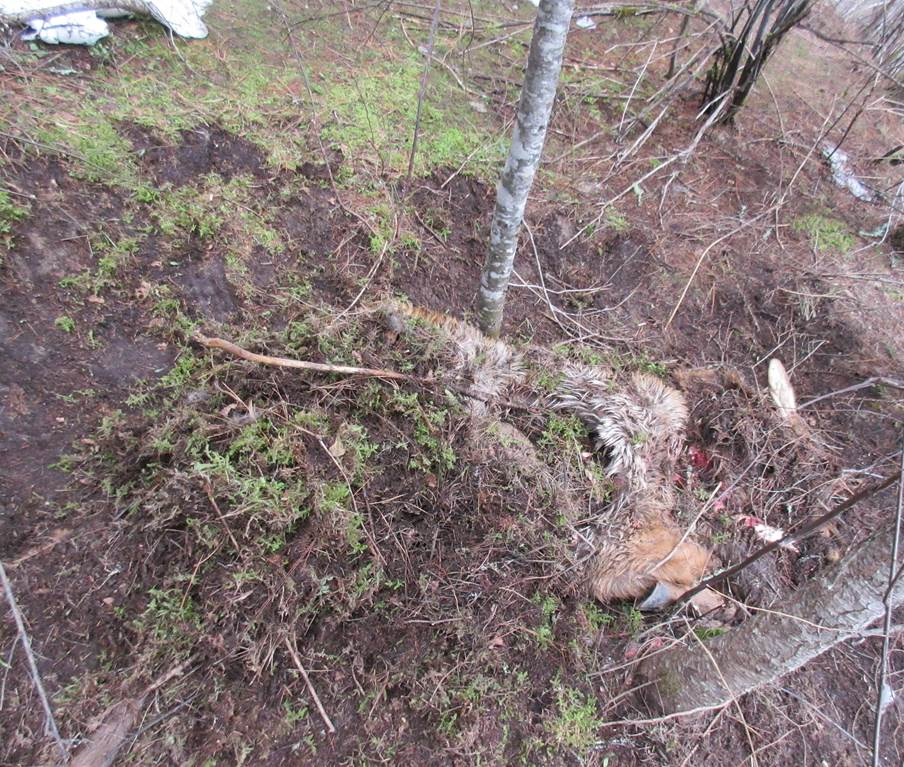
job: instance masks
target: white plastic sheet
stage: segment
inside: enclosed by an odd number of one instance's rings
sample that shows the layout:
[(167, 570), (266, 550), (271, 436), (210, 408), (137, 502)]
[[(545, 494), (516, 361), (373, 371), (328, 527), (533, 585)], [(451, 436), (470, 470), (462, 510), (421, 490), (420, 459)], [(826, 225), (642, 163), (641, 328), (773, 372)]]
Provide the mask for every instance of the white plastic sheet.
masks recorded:
[(850, 159), (846, 152), (831, 144), (827, 144), (822, 147), (822, 152), (832, 171), (834, 183), (841, 188), (846, 189), (859, 200), (869, 202), (874, 200), (874, 194), (854, 174), (850, 166)]
[(28, 27), (22, 34), (22, 38), (29, 41), (39, 39), (43, 42), (51, 44), (71, 44), (92, 45), (109, 34), (109, 28), (106, 22), (100, 18), (92, 11), (79, 11), (46, 18), (40, 18), (29, 21)]
[(64, 43), (92, 45), (110, 33), (105, 18), (134, 14), (149, 15), (180, 37), (199, 39), (206, 37), (209, 32), (201, 17), (212, 0), (86, 0), (66, 3), (59, 0), (0, 0), (0, 22), (25, 25), (24, 39), (39, 39), (46, 43)]

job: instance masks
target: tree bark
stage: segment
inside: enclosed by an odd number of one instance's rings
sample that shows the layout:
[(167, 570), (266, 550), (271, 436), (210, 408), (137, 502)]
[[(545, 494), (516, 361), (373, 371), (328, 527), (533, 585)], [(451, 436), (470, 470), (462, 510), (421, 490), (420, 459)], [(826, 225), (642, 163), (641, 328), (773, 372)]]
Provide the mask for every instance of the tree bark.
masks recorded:
[(704, 110), (708, 115), (717, 114), (719, 123), (731, 123), (735, 115), (744, 103), (768, 58), (786, 34), (809, 13), (812, 0), (757, 0), (734, 15), (728, 34), (723, 36), (722, 44), (715, 54), (706, 82), (703, 99)]
[(482, 331), (489, 336), (498, 336), (501, 328), (505, 296), (512, 270), (516, 248), (528, 195), (540, 160), (558, 82), (567, 34), (574, 6), (574, 0), (540, 0), (532, 38), (527, 67), (509, 152), (497, 189), (496, 205), (491, 226), (487, 257), (481, 276), (477, 300), (478, 323)]
[[(781, 612), (760, 612), (740, 627), (714, 639), (686, 648), (680, 646), (651, 657), (640, 666), (640, 677), (651, 684), (650, 704), (664, 714), (685, 713), (721, 706), (741, 695), (795, 670), (840, 642), (857, 634), (884, 614), (890, 558), (895, 528), (891, 523), (841, 561), (794, 593)], [(904, 585), (899, 581), (889, 599), (893, 607), (904, 602)]]

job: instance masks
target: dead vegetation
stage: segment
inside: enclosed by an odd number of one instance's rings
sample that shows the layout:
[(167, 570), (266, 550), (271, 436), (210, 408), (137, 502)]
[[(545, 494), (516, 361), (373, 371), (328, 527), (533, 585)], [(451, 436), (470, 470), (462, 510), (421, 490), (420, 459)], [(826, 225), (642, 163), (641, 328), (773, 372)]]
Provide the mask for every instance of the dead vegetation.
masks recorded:
[[(871, 681), (881, 649), (875, 636), (841, 648), (782, 682), (701, 719), (683, 723), (652, 718), (633, 675), (639, 658), (680, 641), (704, 642), (757, 610), (780, 610), (783, 598), (854, 547), (886, 514), (885, 496), (864, 503), (794, 549), (780, 547), (721, 586), (735, 614), (698, 618), (686, 609), (646, 616), (627, 603), (600, 605), (583, 589), (581, 535), (618, 493), (580, 420), (536, 403), (559, 386), (565, 365), (605, 366), (621, 384), (637, 373), (670, 382), (688, 402), (687, 440), (677, 447), (670, 476), (679, 530), (715, 554), (711, 569), (736, 563), (760, 546), (756, 524), (793, 531), (893, 467), (901, 414), (900, 376), (902, 295), (899, 259), (889, 246), (900, 211), (859, 202), (832, 183), (820, 146), (842, 139), (865, 182), (894, 201), (896, 165), (866, 163), (897, 143), (900, 107), (883, 89), (859, 90), (865, 79), (837, 49), (800, 30), (790, 33), (731, 129), (695, 123), (711, 39), (705, 15), (684, 29), (674, 13), (596, 15), (597, 30), (572, 30), (543, 167), (530, 205), (504, 329), (507, 345), (526, 356), (527, 391), (516, 386), (497, 402), (448, 372), (459, 365), (430, 316), (468, 318), (485, 246), (496, 162), (502, 157), (521, 78), (529, 14), (485, 4), (442, 4), (410, 183), (402, 194), (433, 6), (273, 6), (288, 35), (278, 39), (256, 5), (222, 2), (210, 12), (211, 40), (172, 44), (155, 26), (123, 24), (95, 51), (2, 48), (0, 244), (0, 459), (5, 500), (0, 501), (0, 556), (9, 569), (65, 747), (78, 758), (133, 764), (673, 764), (788, 764), (808, 760), (858, 764), (869, 758)], [(11, 765), (55, 759), (14, 624), (0, 622), (0, 760)], [(280, 370), (230, 358), (192, 341), (198, 331), (260, 353), (315, 362), (321, 370)], [(782, 419), (765, 390), (769, 358), (785, 361), (802, 405), (799, 424)], [(400, 294), (426, 314), (394, 320), (371, 308)], [(882, 745), (889, 762), (900, 761), (901, 735), (887, 713)], [(332, 375), (337, 366), (399, 372), (404, 379)], [(898, 634), (888, 652), (892, 690), (901, 687)], [(665, 79), (676, 42), (676, 77)]]

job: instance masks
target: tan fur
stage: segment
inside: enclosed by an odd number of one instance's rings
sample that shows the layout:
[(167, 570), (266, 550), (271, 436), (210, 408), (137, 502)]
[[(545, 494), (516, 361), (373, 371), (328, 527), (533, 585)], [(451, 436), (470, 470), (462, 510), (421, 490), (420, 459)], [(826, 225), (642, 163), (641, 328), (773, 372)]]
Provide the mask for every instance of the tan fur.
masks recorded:
[(471, 412), (475, 415), (483, 415), (486, 411), (486, 403), (496, 398), (503, 398), (510, 387), (522, 381), (524, 377), (522, 356), (502, 341), (486, 337), (476, 328), (460, 320), (426, 309), (411, 306), (402, 302), (392, 302), (386, 309), (411, 318), (421, 320), (446, 337), (449, 356), (448, 369), (461, 379), (461, 383), (468, 387), (475, 399), (470, 402)]
[[(584, 422), (597, 449), (609, 455), (609, 473), (620, 481), (618, 494), (594, 526), (596, 551), (586, 572), (590, 592), (601, 601), (644, 598), (657, 583), (662, 584), (674, 599), (693, 587), (703, 576), (709, 560), (708, 551), (692, 541), (684, 540), (674, 521), (675, 492), (672, 475), (683, 444), (688, 409), (682, 394), (651, 374), (636, 373), (623, 385), (615, 386), (612, 370), (591, 366), (569, 366), (560, 389), (550, 397), (537, 396), (538, 404), (575, 413)], [(476, 439), (485, 443), (487, 404), (504, 396), (514, 386), (525, 382), (522, 355), (501, 341), (484, 337), (477, 329), (461, 321), (435, 312), (394, 302), (386, 310), (423, 321), (446, 339), (449, 371), (477, 397), (471, 403)], [(502, 460), (513, 462), (514, 456), (505, 455)], [(541, 349), (527, 352), (543, 356)], [(539, 460), (531, 449), (532, 460)]]
[[(696, 543), (689, 541), (680, 542), (681, 534), (676, 528), (654, 523), (641, 528), (620, 546), (604, 546), (598, 552), (592, 563), (588, 573), (588, 581), (591, 592), (600, 601), (607, 602), (623, 599), (642, 599), (659, 582), (669, 586), (676, 597), (693, 587), (702, 578), (709, 560), (709, 553)], [(660, 567), (656, 566), (668, 557)]]

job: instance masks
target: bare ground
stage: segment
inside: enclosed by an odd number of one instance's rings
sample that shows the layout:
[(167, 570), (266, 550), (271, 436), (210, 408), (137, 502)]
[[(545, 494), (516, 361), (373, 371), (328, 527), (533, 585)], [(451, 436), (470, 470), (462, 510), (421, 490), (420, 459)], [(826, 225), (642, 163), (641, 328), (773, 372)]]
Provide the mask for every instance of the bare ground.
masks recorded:
[[(354, 144), (323, 148), (314, 129), (338, 118), (318, 114), (293, 128), (308, 144), (302, 163), (274, 164), (253, 120), (244, 129), (203, 112), (194, 125), (171, 132), (124, 118), (114, 123), (141, 181), (135, 188), (86, 177), (80, 164), (4, 114), (2, 178), (28, 213), (13, 223), (0, 270), (0, 553), (13, 581), (64, 738), (75, 749), (117, 701), (142, 699), (119, 759), (123, 764), (696, 764), (861, 764), (869, 757), (878, 639), (848, 643), (768, 689), (693, 722), (653, 722), (632, 688), (633, 663), (671, 638), (674, 626), (624, 607), (591, 605), (556, 569), (564, 534), (550, 499), (527, 481), (512, 482), (468, 446), (458, 404), (444, 392), (257, 369), (202, 352), (189, 341), (194, 325), (262, 349), (322, 361), (429, 371), (443, 359), (438, 350), (387, 327), (367, 309), (385, 295), (405, 294), (414, 305), (468, 318), (493, 203), (492, 178), (443, 163), (418, 176), (402, 201), (399, 177)], [(769, 441), (761, 390), (769, 356), (783, 358), (802, 399), (845, 388), (874, 376), (901, 376), (902, 279), (890, 247), (862, 237), (888, 214), (836, 190), (813, 147), (828, 116), (859, 74), (843, 55), (802, 31), (790, 42), (794, 57), (767, 70), (776, 101), (761, 87), (733, 127), (712, 130), (677, 179), (655, 178), (621, 199), (604, 222), (564, 245), (599, 213), (598, 205), (691, 140), (698, 94), (689, 92), (643, 152), (615, 171), (599, 158), (618, 148), (608, 135), (563, 158), (562, 153), (621, 115), (624, 100), (586, 97), (584, 80), (566, 78), (554, 120), (549, 165), (532, 200), (506, 319), (506, 337), (622, 368), (663, 372), (686, 391), (693, 409), (682, 495), (688, 524), (712, 489), (746, 478), (696, 529), (728, 564), (758, 545), (735, 518), (751, 513), (789, 529), (875, 476), (890, 472), (901, 418), (899, 393), (876, 387), (825, 400), (808, 412), (818, 447)], [(730, 587), (748, 607), (774, 608), (798, 584), (852, 549), (890, 510), (882, 496), (844, 517), (830, 532), (769, 558)], [(136, 71), (128, 45), (158, 40), (154, 27), (117, 26), (109, 61), (80, 50), (53, 51), (50, 64), (13, 44), (21, 65), (0, 72), (11, 113), (29, 81), (43, 87), (25, 105), (53, 104), (66, 67), (77, 71), (79, 89)], [(5, 765), (49, 763), (55, 757), (11, 618), (0, 623), (0, 757)], [(315, 70), (348, 59), (348, 45), (373, 46), (396, 62), (404, 15), (378, 26), (376, 14), (335, 41), (316, 26), (308, 40)], [(569, 64), (596, 65), (630, 85), (634, 63), (610, 45), (665, 33), (661, 27), (629, 26), (572, 35)], [(498, 135), (512, 115), (521, 49), (496, 46), (498, 70), (473, 60), (468, 82), (499, 116)], [(238, 89), (245, 80), (227, 45), (241, 35), (243, 9), (227, 5), (212, 18), (213, 37), (193, 49), (227, 65), (220, 87)], [(900, 117), (875, 108), (852, 129), (845, 148), (856, 158), (876, 157), (900, 134)], [(557, 459), (580, 447), (542, 414), (505, 416)], [(883, 752), (889, 765), (901, 761), (900, 694), (887, 713)], [(293, 641), (336, 731), (330, 734), (286, 647)], [(699, 366), (731, 371), (733, 384), (704, 385), (685, 375)], [(286, 132), (279, 105), (257, 103), (264, 124)], [(853, 240), (836, 249), (819, 240), (833, 221)], [(889, 682), (897, 692), (904, 662), (896, 639)], [(878, 187), (893, 180), (893, 170), (862, 164)], [(289, 50), (268, 53), (289, 69), (298, 63)], [(284, 89), (297, 102), (306, 92), (296, 79)], [(690, 279), (703, 248), (737, 229), (711, 250)], [(179, 671), (144, 697), (147, 684)]]

